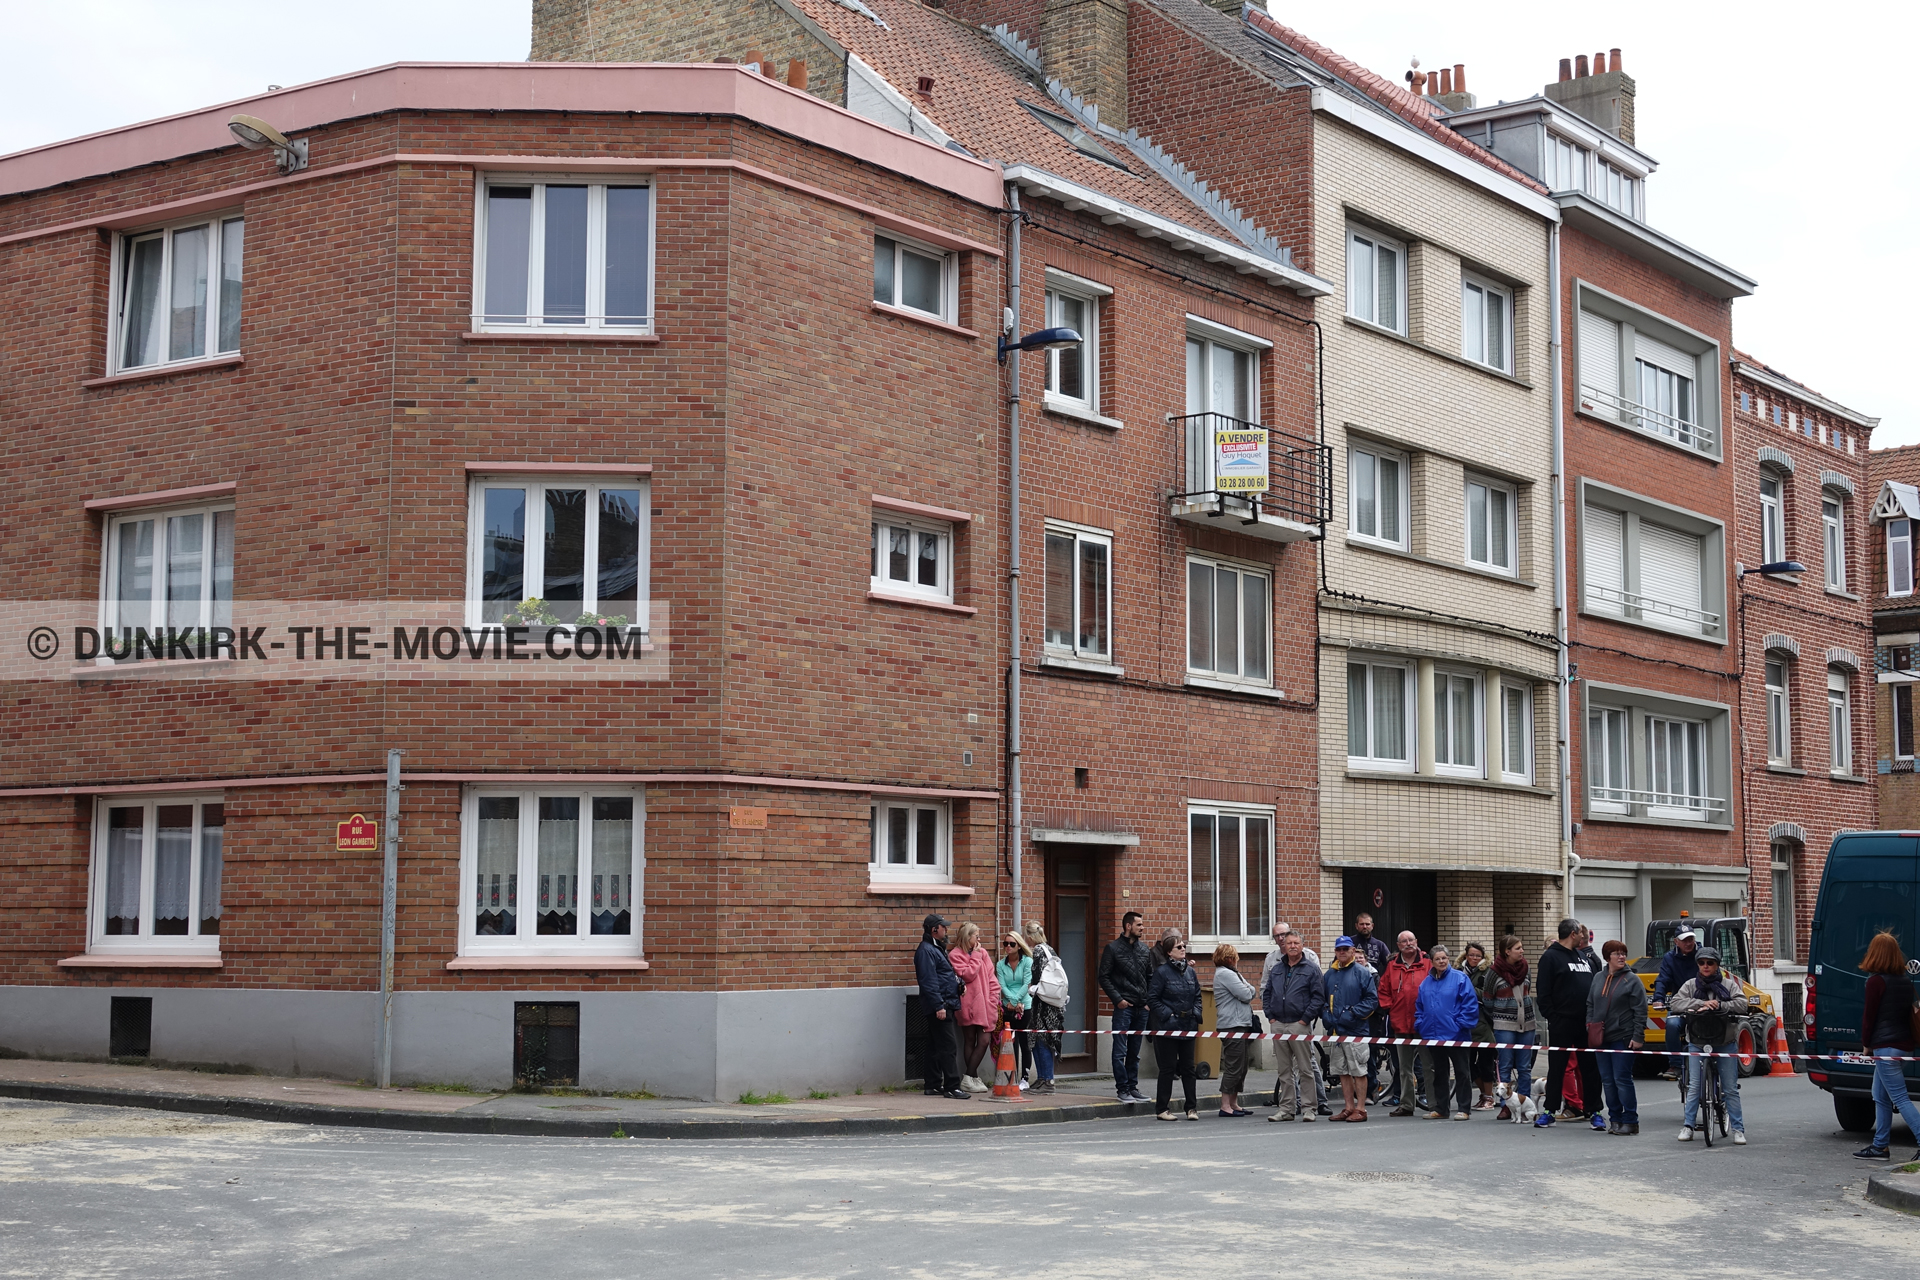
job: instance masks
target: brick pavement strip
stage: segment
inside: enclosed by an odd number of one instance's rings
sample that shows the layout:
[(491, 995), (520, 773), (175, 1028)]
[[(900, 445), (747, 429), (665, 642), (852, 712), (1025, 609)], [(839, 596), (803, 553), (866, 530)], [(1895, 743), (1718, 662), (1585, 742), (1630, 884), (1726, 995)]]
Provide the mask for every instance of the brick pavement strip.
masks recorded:
[[(608, 1095), (452, 1094), (401, 1088), (381, 1090), (330, 1079), (221, 1074), (112, 1064), (15, 1059), (0, 1064), (0, 1096), (44, 1101), (131, 1107), (292, 1123), (430, 1132), (538, 1136), (611, 1136), (616, 1129), (633, 1138), (799, 1137), (945, 1132), (1149, 1115), (1152, 1105), (1112, 1102), (1106, 1080), (1086, 1081), (1086, 1092), (1062, 1091), (1050, 1103), (1035, 1098), (1016, 1104), (994, 1103), (987, 1094), (966, 1102), (926, 1097), (915, 1091), (752, 1106), (679, 1099), (636, 1099)], [(1203, 1110), (1217, 1107), (1217, 1095), (1200, 1097)]]

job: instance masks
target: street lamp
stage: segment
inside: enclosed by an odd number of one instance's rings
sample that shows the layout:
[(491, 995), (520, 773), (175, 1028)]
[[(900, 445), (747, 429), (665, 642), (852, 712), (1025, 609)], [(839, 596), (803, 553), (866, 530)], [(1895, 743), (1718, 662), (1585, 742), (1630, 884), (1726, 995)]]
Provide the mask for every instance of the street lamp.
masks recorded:
[(1037, 351), (1059, 349), (1080, 345), (1083, 340), (1080, 334), (1071, 328), (1056, 327), (1039, 330), (1029, 334), (1016, 343), (1009, 343), (1004, 335), (998, 339), (998, 363), (1004, 364), (1008, 351)]
[(1736, 578), (1742, 579), (1749, 574), (1758, 574), (1762, 576), (1771, 576), (1785, 574), (1798, 574), (1806, 572), (1806, 566), (1798, 561), (1784, 560), (1762, 564), (1751, 568), (1736, 564)]

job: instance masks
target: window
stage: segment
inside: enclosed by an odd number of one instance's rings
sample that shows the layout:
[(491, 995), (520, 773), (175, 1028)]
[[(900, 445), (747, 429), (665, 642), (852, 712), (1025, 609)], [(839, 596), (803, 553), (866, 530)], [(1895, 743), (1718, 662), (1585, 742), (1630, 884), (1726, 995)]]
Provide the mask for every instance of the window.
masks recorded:
[(1650, 776), (1647, 801), (1648, 816), (1702, 821), (1708, 814), (1706, 799), (1706, 726), (1699, 722), (1650, 715), (1646, 720), (1647, 759)]
[(1348, 663), (1348, 751), (1350, 768), (1411, 771), (1415, 764), (1411, 747), (1413, 740), (1413, 699), (1409, 696), (1413, 672), (1406, 665), (1368, 662)]
[(1050, 523), (1045, 534), (1046, 562), (1046, 645), (1051, 649), (1094, 661), (1109, 662), (1112, 656), (1110, 632), (1111, 588), (1111, 535)]
[(1515, 571), (1516, 515), (1516, 498), (1513, 488), (1495, 482), (1469, 479), (1466, 485), (1466, 505), (1467, 517), (1466, 558), (1469, 564), (1510, 574)]
[(1584, 607), (1589, 612), (1631, 620), (1683, 634), (1718, 636), (1722, 629), (1722, 614), (1707, 607), (1708, 586), (1718, 589), (1717, 580), (1709, 583), (1708, 537), (1653, 521), (1633, 511), (1617, 510), (1588, 503), (1584, 510), (1583, 585)]
[(1270, 651), (1271, 578), (1268, 572), (1227, 562), (1188, 557), (1188, 673), (1225, 681), (1265, 686), (1271, 684)]
[(1788, 841), (1773, 841), (1771, 847), (1774, 956), (1776, 963), (1793, 963), (1798, 956), (1794, 883), (1795, 845)]
[(1717, 450), (1715, 382), (1700, 382), (1700, 368), (1714, 368), (1711, 345), (1647, 313), (1639, 313), (1609, 297), (1582, 288), (1578, 322), (1580, 409), (1685, 448), (1711, 453)]
[(116, 334), (110, 364), (117, 371), (204, 359), (239, 350), (244, 232), (243, 217), (207, 218), (121, 237), (116, 263), (117, 281)]
[(636, 479), (520, 480), (491, 478), (475, 482), (471, 488), (468, 611), (476, 626), (499, 623), (523, 601), (538, 598), (563, 626), (593, 616), (608, 615), (644, 627), (644, 603), (648, 598), (648, 558), (647, 481)]
[(1511, 372), (1512, 330), (1512, 296), (1508, 290), (1467, 276), (1462, 282), (1462, 354), (1466, 359), (1505, 372)]
[(1547, 185), (1551, 191), (1586, 191), (1587, 185), (1589, 151), (1561, 137), (1549, 135), (1547, 159)]
[[(1694, 399), (1694, 380), (1691, 362), (1681, 371), (1642, 356), (1637, 356), (1635, 363), (1639, 394), (1637, 408), (1642, 418), (1652, 429), (1673, 437), (1683, 444), (1692, 444), (1697, 418)], [(1644, 348), (1647, 341), (1638, 338), (1637, 345)]]
[(1891, 596), (1905, 596), (1913, 593), (1913, 557), (1912, 522), (1907, 519), (1891, 519), (1886, 522), (1887, 570), (1887, 593)]
[(1628, 814), (1634, 797), (1631, 787), (1627, 735), (1627, 711), (1605, 707), (1589, 710), (1585, 756), (1589, 788), (1589, 811)]
[(1368, 231), (1356, 230), (1349, 232), (1348, 251), (1348, 314), (1356, 318), (1402, 334), (1406, 333), (1405, 247)]
[(1849, 680), (1844, 671), (1830, 668), (1827, 678), (1830, 739), (1830, 771), (1836, 775), (1849, 776), (1852, 772), (1852, 749)]
[(105, 558), (107, 567), (103, 625), (110, 629), (200, 629), (232, 625), (235, 513), (231, 503), (161, 512), (132, 513), (113, 517), (107, 524)]
[(1482, 776), (1481, 747), (1484, 736), (1481, 720), (1480, 677), (1476, 674), (1452, 673), (1437, 669), (1434, 674), (1434, 739), (1436, 772), (1459, 776)]
[(936, 522), (913, 520), (889, 512), (871, 522), (870, 590), (878, 594), (904, 596), (946, 602), (953, 600), (952, 526)]
[(951, 320), (950, 311), (952, 256), (928, 247), (901, 241), (885, 235), (875, 235), (874, 302), (918, 312), (943, 320)]
[(94, 951), (179, 951), (217, 955), (221, 925), (223, 805), (218, 797), (167, 797), (162, 799), (101, 801), (96, 810), (92, 945)]
[(1788, 671), (1788, 664), (1782, 660), (1768, 659), (1765, 664), (1764, 678), (1767, 707), (1767, 746), (1769, 763), (1792, 765)]
[(1259, 349), (1265, 345), (1264, 340), (1189, 316), (1187, 323), (1187, 470), (1189, 493), (1212, 492), (1216, 485), (1213, 431), (1219, 423), (1203, 415), (1217, 414), (1251, 424), (1259, 421)]
[(1098, 323), (1098, 300), (1093, 298), (1077, 296), (1058, 289), (1049, 289), (1046, 294), (1046, 326), (1069, 328), (1080, 334), (1083, 340), (1079, 346), (1048, 351), (1045, 387), (1047, 392), (1097, 412), (1099, 405), (1096, 383)]
[(481, 184), (476, 327), (487, 330), (536, 330), (553, 327), (618, 332), (648, 332), (652, 323), (652, 245), (651, 188), (645, 185), (617, 185), (586, 181), (536, 181), (529, 179), (489, 178)]
[(1912, 759), (1915, 755), (1914, 743), (1913, 688), (1912, 683), (1903, 682), (1890, 685), (1893, 716), (1893, 755), (1900, 759)]
[(1510, 783), (1531, 784), (1533, 776), (1533, 719), (1531, 686), (1503, 685), (1501, 691), (1502, 739), (1502, 779)]
[(1781, 499), (1781, 482), (1777, 477), (1763, 474), (1760, 479), (1761, 563), (1767, 564), (1785, 560)]
[(1836, 591), (1846, 591), (1845, 544), (1845, 526), (1841, 500), (1823, 494), (1822, 503), (1823, 554), (1825, 586)]
[(1267, 940), (1272, 926), (1273, 844), (1273, 812), (1195, 808), (1189, 810), (1190, 906), (1189, 937), (1214, 939), (1227, 938)]
[(1639, 180), (1613, 165), (1603, 160), (1598, 163), (1594, 195), (1603, 203), (1631, 217), (1638, 217), (1638, 192)]
[(872, 837), (870, 857), (870, 878), (874, 881), (948, 882), (951, 878), (949, 811), (945, 805), (925, 802), (892, 801), (872, 806)]
[(630, 789), (578, 790), (556, 788), (524, 791), (476, 789), (467, 794), (463, 818), (462, 954), (525, 953), (610, 955), (639, 954), (644, 815), (641, 794)]
[(1354, 445), (1349, 448), (1349, 480), (1350, 532), (1355, 536), (1401, 549), (1408, 546), (1408, 509), (1409, 483), (1407, 461), (1404, 455), (1369, 445)]

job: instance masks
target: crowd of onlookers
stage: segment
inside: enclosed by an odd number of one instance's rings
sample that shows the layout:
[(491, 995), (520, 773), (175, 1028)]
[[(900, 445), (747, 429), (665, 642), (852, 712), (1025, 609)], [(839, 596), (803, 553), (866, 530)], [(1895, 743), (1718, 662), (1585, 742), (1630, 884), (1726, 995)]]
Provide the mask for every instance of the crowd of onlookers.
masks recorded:
[[(1268, 1038), (1276, 1070), (1269, 1122), (1366, 1122), (1370, 1107), (1387, 1107), (1391, 1116), (1468, 1120), (1476, 1110), (1543, 1128), (1567, 1120), (1622, 1137), (1640, 1133), (1634, 1066), (1651, 1010), (1664, 1007), (1669, 1080), (1688, 1077), (1681, 1141), (1694, 1139), (1709, 1070), (1716, 1076), (1736, 1145), (1747, 1143), (1734, 1048), (1748, 1004), (1744, 986), (1690, 930), (1679, 933), (1649, 993), (1618, 939), (1593, 950), (1589, 931), (1576, 919), (1560, 921), (1557, 939), (1531, 961), (1520, 937), (1422, 949), (1413, 932), (1401, 932), (1392, 946), (1374, 935), (1372, 917), (1362, 912), (1325, 964), (1286, 923), (1278, 923), (1256, 981), (1241, 972), (1237, 948), (1223, 943), (1211, 953), (1215, 1031), (1365, 1037), (1363, 1042)], [(930, 914), (915, 961), (927, 1021), (925, 1092), (963, 1099), (987, 1090), (996, 1034), (1013, 1029), (1019, 1088), (1052, 1094), (1071, 983), (1037, 921), (1004, 936), (995, 958), (972, 923), (958, 925), (949, 944), (947, 921)], [(1098, 981), (1112, 1008), (1111, 1068), (1118, 1099), (1138, 1104), (1142, 1045), (1151, 1039), (1157, 1065), (1156, 1113), (1161, 1121), (1198, 1120), (1196, 1038), (1148, 1033), (1199, 1031), (1203, 1016), (1202, 982), (1184, 936), (1168, 928), (1149, 946), (1141, 913), (1130, 910), (1098, 961)], [(1884, 934), (1862, 964), (1871, 974), (1865, 1043), (1879, 1057), (1914, 1051), (1913, 1030), (1893, 1026), (1914, 998), (1895, 939)], [(1222, 1037), (1218, 1116), (1246, 1118), (1246, 1081), (1256, 1039)], [(1907, 1098), (1897, 1060), (1875, 1077), (1881, 1124), (1863, 1158), (1885, 1158), (1891, 1113), (1899, 1109), (1919, 1134), (1920, 1116)], [(1534, 1070), (1543, 1032), (1547, 1056), (1543, 1099), (1537, 1099)], [(1394, 1044), (1400, 1038), (1454, 1043)], [(1177, 1082), (1184, 1106), (1173, 1108)]]

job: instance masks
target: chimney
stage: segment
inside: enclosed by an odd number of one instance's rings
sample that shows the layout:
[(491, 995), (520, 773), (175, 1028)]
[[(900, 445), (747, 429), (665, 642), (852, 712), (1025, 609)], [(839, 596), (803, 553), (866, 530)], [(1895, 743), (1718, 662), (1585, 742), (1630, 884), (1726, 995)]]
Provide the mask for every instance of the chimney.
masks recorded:
[(1436, 97), (1453, 94), (1452, 77), (1450, 69), (1443, 67), (1438, 72), (1438, 85)]
[(805, 60), (800, 58), (792, 58), (788, 65), (787, 82), (789, 86), (797, 89), (804, 90), (808, 89), (808, 68)]
[[(1098, 108), (1101, 122), (1124, 131), (1127, 126), (1129, 0), (1044, 0), (1040, 44), (1046, 76), (1060, 79), (1071, 92)], [(1235, 0), (1232, 12), (1239, 14), (1240, 4)]]
[(1594, 70), (1589, 74), (1587, 55), (1577, 55), (1573, 61), (1573, 76), (1568, 76), (1568, 59), (1560, 59), (1560, 80), (1545, 85), (1544, 96), (1630, 145), (1635, 142), (1635, 81), (1622, 70), (1621, 50), (1615, 48), (1594, 56)]
[(1437, 86), (1433, 97), (1449, 112), (1455, 113), (1471, 109), (1476, 105), (1476, 99), (1466, 91), (1465, 64), (1455, 64), (1450, 68), (1442, 67), (1436, 74), (1434, 82)]
[(1558, 80), (1563, 83), (1572, 79), (1572, 67), (1571, 60), (1563, 57), (1559, 62), (1559, 69)]

